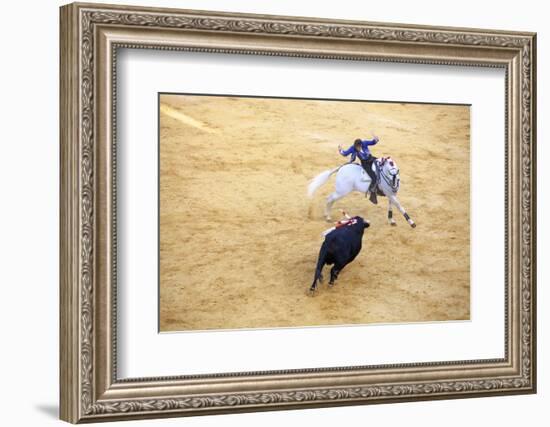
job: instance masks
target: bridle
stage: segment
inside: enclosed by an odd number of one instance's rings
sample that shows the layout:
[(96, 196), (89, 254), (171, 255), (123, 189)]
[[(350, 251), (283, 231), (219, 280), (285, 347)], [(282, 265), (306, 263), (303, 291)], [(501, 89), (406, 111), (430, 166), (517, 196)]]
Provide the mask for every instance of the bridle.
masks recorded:
[(400, 182), (399, 173), (399, 169), (394, 166), (388, 166), (386, 159), (381, 166), (381, 175), (386, 184), (387, 184), (395, 194), (398, 191)]

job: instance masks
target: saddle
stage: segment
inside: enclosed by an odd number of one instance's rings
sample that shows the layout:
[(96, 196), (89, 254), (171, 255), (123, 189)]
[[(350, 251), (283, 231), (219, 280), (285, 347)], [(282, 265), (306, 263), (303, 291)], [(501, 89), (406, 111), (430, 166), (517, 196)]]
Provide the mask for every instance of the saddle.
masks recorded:
[[(380, 182), (381, 172), (381, 167), (383, 163), (383, 161), (379, 159), (376, 159), (372, 164), (372, 171), (375, 172), (376, 180), (376, 182), (377, 186)], [(362, 167), (362, 180), (365, 181), (369, 180), (370, 182), (370, 177), (366, 171)]]

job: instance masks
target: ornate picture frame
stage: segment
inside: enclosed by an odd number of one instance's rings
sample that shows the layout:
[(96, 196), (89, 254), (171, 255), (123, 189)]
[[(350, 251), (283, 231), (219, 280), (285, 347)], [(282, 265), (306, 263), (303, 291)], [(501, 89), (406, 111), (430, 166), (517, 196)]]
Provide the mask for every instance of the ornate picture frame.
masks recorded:
[[(531, 33), (435, 27), (180, 10), (76, 3), (61, 7), (60, 133), (61, 137), (60, 348), (61, 419), (73, 423), (253, 411), (529, 393), (536, 392), (536, 100), (536, 35)], [(322, 368), (171, 377), (119, 379), (117, 375), (116, 204), (116, 61), (119, 48), (165, 50), (349, 60), (500, 67), (506, 72), (506, 137), (505, 194), (506, 288), (504, 359)]]

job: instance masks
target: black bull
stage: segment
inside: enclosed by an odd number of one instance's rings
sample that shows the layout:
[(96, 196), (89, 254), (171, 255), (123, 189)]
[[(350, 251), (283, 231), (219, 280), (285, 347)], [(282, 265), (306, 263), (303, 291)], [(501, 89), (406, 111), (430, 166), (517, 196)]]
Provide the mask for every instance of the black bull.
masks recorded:
[(328, 265), (334, 264), (330, 272), (330, 278), (329, 285), (333, 285), (339, 274), (345, 266), (353, 261), (360, 252), (362, 247), (362, 239), (364, 230), (371, 225), (361, 217), (352, 217), (350, 225), (344, 225), (327, 234), (320, 250), (313, 283), (310, 288), (311, 293), (316, 290), (318, 281), (322, 279), (322, 270), (325, 264)]

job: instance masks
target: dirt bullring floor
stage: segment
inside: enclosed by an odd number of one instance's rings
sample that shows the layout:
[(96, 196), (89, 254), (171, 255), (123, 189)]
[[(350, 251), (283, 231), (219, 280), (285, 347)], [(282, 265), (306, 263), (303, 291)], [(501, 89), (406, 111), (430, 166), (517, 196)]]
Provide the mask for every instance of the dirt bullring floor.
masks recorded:
[[(470, 316), (470, 258), (469, 110), (467, 106), (247, 98), (174, 95), (160, 95), (160, 331), (169, 331), (428, 321), (465, 320)], [(308, 182), (317, 174), (347, 161), (337, 153), (338, 143), (348, 147), (356, 137), (369, 138), (374, 131), (381, 140), (372, 150), (376, 157), (391, 155), (401, 170), (400, 200), (419, 227), (412, 229), (395, 208), (396, 228), (387, 224), (387, 200), (381, 197), (377, 207), (357, 192), (335, 203), (332, 217), (339, 219), (339, 209), (345, 208), (351, 215), (360, 215), (372, 222), (363, 239), (363, 250), (354, 262), (343, 270), (334, 289), (323, 284), (313, 298), (305, 294), (311, 283), (323, 232), (329, 226), (322, 217), (325, 196), (334, 190), (334, 175), (311, 200), (305, 195)]]

